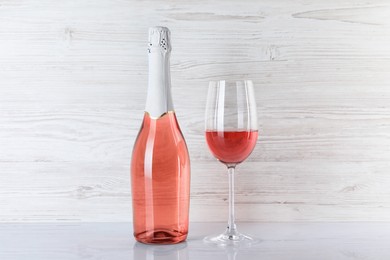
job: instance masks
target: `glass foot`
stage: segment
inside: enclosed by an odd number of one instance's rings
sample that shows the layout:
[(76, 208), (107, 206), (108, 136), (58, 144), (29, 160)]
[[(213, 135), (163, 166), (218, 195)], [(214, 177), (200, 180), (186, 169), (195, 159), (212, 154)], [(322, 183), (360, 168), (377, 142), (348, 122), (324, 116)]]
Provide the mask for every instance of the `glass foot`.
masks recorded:
[(260, 240), (244, 234), (242, 234), (236, 231), (231, 232), (227, 231), (225, 231), (225, 232), (219, 235), (214, 235), (208, 236), (204, 238), (204, 242), (208, 244), (211, 244), (219, 246), (232, 246), (245, 247), (249, 247), (260, 242)]

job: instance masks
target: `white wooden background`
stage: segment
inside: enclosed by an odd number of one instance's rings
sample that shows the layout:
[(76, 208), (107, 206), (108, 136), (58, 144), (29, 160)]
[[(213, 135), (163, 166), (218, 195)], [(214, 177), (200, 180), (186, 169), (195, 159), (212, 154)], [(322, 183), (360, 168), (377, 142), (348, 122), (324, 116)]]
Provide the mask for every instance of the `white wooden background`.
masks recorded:
[(191, 221), (224, 221), (227, 213), (227, 182), (224, 167), (210, 156), (203, 138), (204, 110), (208, 81), (225, 78), (251, 78), (256, 86), (259, 122), (261, 134), (255, 151), (247, 162), (238, 167), (237, 184), (237, 219), (243, 221), (390, 221), (390, 2), (386, 0), (329, 0), (201, 1), (69, 0), (64, 1), (42, 0), (0, 0), (0, 222), (37, 221), (131, 221), (131, 206), (129, 168), (132, 146), (142, 120), (147, 84), (147, 30), (149, 26), (162, 25), (171, 28), (173, 41), (172, 64), (173, 97), (178, 117), (189, 147), (192, 163)]

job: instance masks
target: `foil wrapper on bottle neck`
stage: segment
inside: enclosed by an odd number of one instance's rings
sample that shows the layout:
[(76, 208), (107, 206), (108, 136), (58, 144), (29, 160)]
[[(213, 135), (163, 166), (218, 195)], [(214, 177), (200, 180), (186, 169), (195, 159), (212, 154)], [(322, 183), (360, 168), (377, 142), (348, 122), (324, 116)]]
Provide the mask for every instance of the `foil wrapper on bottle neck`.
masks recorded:
[(166, 27), (155, 26), (157, 27), (153, 27), (149, 28), (149, 30), (148, 49), (149, 53), (153, 52), (160, 51), (164, 53), (169, 53), (171, 50), (170, 34), (170, 30)]

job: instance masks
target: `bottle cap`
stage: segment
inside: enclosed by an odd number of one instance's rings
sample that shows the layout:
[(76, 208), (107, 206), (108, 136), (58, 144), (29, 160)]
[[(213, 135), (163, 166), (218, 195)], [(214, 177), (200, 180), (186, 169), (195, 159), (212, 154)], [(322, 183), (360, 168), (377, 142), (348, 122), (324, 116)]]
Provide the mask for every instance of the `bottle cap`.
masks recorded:
[(164, 27), (157, 26), (155, 27), (150, 27), (149, 30), (149, 40), (148, 47), (149, 53), (155, 50), (159, 50), (163, 52), (170, 52), (171, 50), (170, 36), (170, 32), (168, 28)]

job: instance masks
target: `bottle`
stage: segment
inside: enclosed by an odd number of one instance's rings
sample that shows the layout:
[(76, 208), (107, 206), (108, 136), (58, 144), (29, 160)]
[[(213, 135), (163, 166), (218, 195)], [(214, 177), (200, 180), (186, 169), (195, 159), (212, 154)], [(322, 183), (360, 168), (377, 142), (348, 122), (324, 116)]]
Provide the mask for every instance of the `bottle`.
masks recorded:
[(170, 62), (169, 61), (171, 49), (169, 29), (164, 27), (151, 27), (149, 31), (149, 44), (148, 49), (149, 65), (148, 91), (145, 111), (142, 125), (134, 145), (131, 164), (132, 197), (133, 203), (133, 222), (135, 239), (140, 242), (150, 244), (173, 244), (181, 242), (186, 239), (188, 231), (189, 205), (190, 179), (190, 162), (187, 147), (176, 118), (171, 97)]

